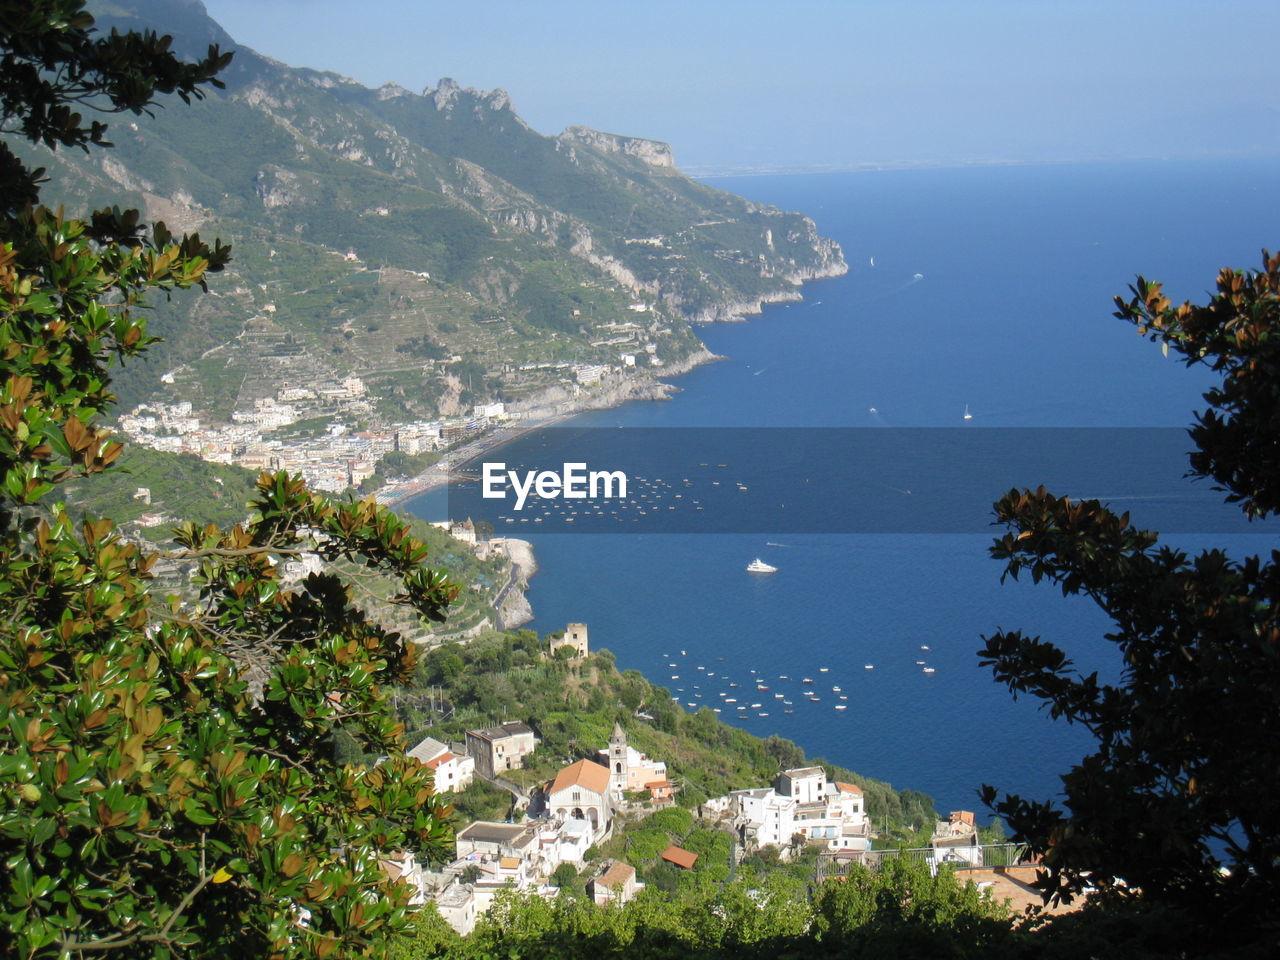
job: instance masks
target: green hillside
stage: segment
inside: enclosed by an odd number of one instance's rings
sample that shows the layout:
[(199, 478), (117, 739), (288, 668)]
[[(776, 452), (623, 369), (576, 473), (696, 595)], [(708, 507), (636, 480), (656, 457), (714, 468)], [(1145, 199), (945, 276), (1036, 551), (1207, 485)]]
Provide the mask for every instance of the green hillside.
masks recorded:
[(236, 45), (194, 0), (92, 3), (102, 28), (152, 26), (174, 34), (176, 49), (194, 54), (212, 41), (237, 50), (222, 90), (181, 109), (161, 109), (143, 124), (117, 116), (109, 126), (114, 149), (87, 157), (67, 151), (41, 157), (70, 211), (101, 203), (136, 204), (151, 219), (233, 241), (233, 265), (210, 295), (155, 303), (150, 330), (166, 339), (115, 383), (125, 409), (146, 399), (187, 400), (218, 420), (280, 386), (321, 377), (361, 376), (387, 419), (447, 414), (483, 399), (516, 402), (564, 382), (566, 374), (536, 364), (594, 364), (622, 368), (622, 353), (643, 358), (626, 373), (649, 378), (701, 348), (690, 322), (734, 316), (770, 300), (794, 298), (800, 282), (846, 270), (838, 245), (818, 235), (813, 221), (713, 189), (679, 174), (667, 145), (575, 127), (553, 137), (534, 132), (518, 117), (504, 91), (463, 90), (447, 79), (420, 95), (391, 85), (373, 91), (333, 74), (291, 68)]

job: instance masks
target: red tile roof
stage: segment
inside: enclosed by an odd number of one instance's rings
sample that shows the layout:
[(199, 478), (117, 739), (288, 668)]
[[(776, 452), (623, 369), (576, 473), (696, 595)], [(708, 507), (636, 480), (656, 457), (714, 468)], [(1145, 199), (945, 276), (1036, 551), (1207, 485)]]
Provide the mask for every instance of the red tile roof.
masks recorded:
[(424, 764), (431, 769), (435, 770), (441, 765), (455, 759), (455, 755), (447, 751)]
[(552, 794), (574, 786), (579, 786), (601, 795), (605, 794), (608, 788), (610, 776), (607, 768), (591, 761), (583, 759), (559, 771), (551, 788)]
[(610, 889), (619, 884), (625, 884), (634, 880), (636, 876), (634, 868), (628, 864), (618, 861), (612, 861), (610, 867), (595, 880), (596, 884), (605, 889)]
[(839, 791), (858, 795), (862, 795), (864, 791), (861, 788), (854, 784), (836, 781), (835, 785)]
[(661, 859), (674, 864), (685, 869), (692, 869), (699, 856), (672, 844), (661, 853)]

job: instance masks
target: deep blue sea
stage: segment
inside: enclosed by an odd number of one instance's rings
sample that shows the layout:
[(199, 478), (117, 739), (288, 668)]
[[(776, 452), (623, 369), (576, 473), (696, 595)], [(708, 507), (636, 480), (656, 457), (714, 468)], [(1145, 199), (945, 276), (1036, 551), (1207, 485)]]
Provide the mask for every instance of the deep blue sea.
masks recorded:
[[(728, 358), (677, 379), (682, 392), (668, 403), (637, 403), (576, 419), (587, 426), (666, 427), (958, 426), (967, 406), (976, 427), (1179, 427), (1188, 424), (1211, 377), (1168, 357), (1112, 315), (1112, 301), (1139, 274), (1164, 281), (1171, 297), (1204, 300), (1220, 266), (1257, 267), (1262, 247), (1280, 247), (1280, 184), (1274, 160), (1021, 166), (719, 179), (711, 185), (814, 217), (821, 232), (840, 241), (852, 270), (845, 277), (806, 285), (804, 303), (773, 306), (747, 323), (702, 328), (710, 350)], [(981, 809), (975, 791), (983, 782), (1044, 799), (1057, 794), (1058, 776), (1089, 749), (1087, 732), (1047, 718), (1034, 701), (1016, 701), (977, 664), (982, 634), (1014, 627), (1059, 642), (1080, 667), (1114, 677), (1119, 661), (1104, 636), (1108, 623), (1089, 602), (1027, 583), (1000, 582), (1001, 567), (987, 556), (987, 534), (627, 535), (532, 534), (520, 528), (534, 543), (541, 568), (528, 594), (542, 633), (576, 620), (589, 623), (592, 645), (612, 649), (621, 667), (638, 669), (688, 705), (721, 707), (721, 718), (759, 735), (778, 734), (863, 774), (931, 793), (940, 809)], [(1190, 549), (1223, 542), (1238, 553), (1272, 549), (1274, 537), (1182, 535), (1174, 542)], [(772, 576), (749, 575), (743, 567), (757, 555), (779, 568)]]

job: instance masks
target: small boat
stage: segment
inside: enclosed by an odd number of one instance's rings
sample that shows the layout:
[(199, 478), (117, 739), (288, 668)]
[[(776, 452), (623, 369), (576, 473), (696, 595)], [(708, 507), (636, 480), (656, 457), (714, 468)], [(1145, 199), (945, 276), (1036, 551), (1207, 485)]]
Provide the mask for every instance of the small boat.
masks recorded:
[(921, 645), (920, 648), (921, 650), (928, 651), (931, 649), (928, 645)]
[(963, 419), (967, 421), (972, 419), (973, 417), (966, 403), (964, 410)]
[(834, 709), (837, 710), (843, 710), (847, 709), (847, 705), (841, 704), (837, 704)]
[(829, 672), (829, 668), (825, 667), (821, 667), (823, 668), (819, 668), (819, 672)]
[(757, 558), (745, 567), (748, 572), (766, 574), (777, 572), (778, 568), (764, 562), (759, 558)]
[(874, 664), (864, 664), (864, 669), (869, 670), (871, 670), (875, 669)]
[(935, 672), (935, 668), (931, 667), (924, 667), (922, 672), (927, 674), (931, 674)]
[(842, 692), (842, 688), (838, 685), (836, 685), (832, 687), (832, 691), (836, 693), (838, 693)]

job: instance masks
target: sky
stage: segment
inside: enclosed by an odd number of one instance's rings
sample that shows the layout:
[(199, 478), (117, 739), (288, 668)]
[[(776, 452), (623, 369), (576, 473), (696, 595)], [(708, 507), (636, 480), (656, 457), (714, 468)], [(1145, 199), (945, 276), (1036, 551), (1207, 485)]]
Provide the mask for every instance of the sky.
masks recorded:
[(373, 87), (392, 81), (418, 92), (449, 76), (465, 87), (507, 89), (520, 116), (538, 131), (554, 135), (570, 124), (667, 141), (682, 169), (848, 169), (864, 166), (1280, 154), (1280, 60), (1273, 48), (1280, 31), (1280, 4), (1272, 0), (781, 0), (362, 0), (204, 0), (208, 10), (238, 41), (285, 63), (335, 71)]

